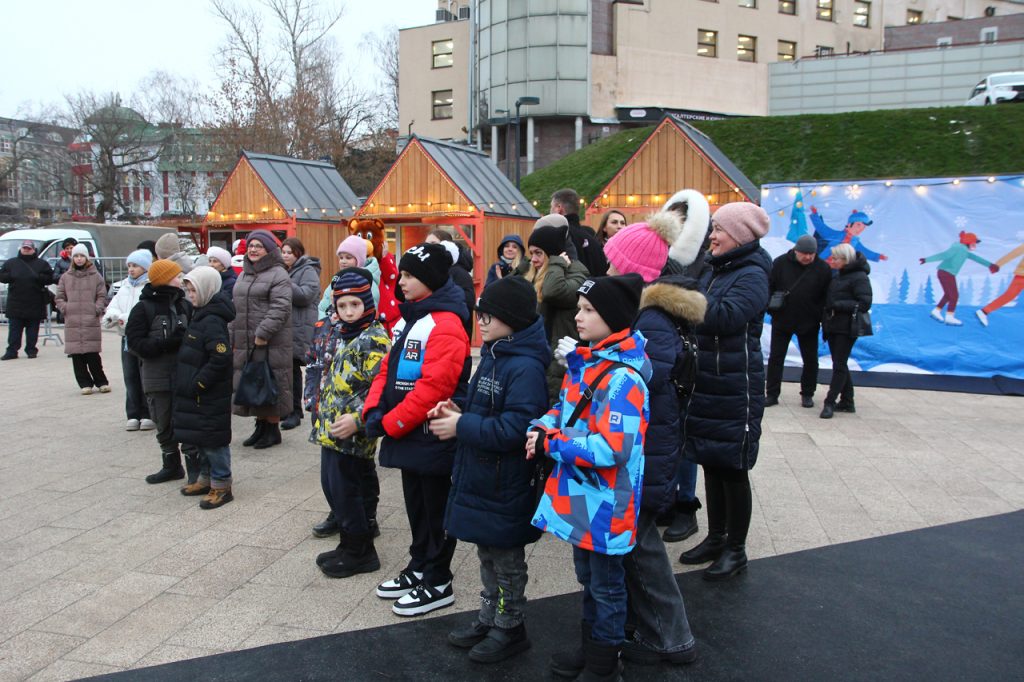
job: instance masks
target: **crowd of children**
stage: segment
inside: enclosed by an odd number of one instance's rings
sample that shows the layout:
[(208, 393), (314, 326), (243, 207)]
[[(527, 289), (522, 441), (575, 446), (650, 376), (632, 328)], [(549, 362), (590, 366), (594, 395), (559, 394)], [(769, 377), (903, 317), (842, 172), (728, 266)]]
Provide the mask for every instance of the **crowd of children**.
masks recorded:
[[(306, 355), (302, 406), (311, 416), (310, 442), (320, 448), (322, 490), (331, 512), (313, 534), (338, 539), (338, 546), (315, 557), (320, 571), (335, 579), (381, 570), (375, 543), (380, 486), (375, 464), (400, 470), (404, 504), (411, 535), (405, 567), (377, 585), (376, 594), (399, 616), (417, 616), (454, 604), (452, 562), (457, 540), (475, 544), (480, 564), (480, 607), (472, 621), (448, 633), (448, 641), (478, 663), (499, 662), (532, 646), (526, 630), (527, 547), (546, 532), (571, 545), (575, 574), (583, 588), (579, 646), (552, 656), (550, 668), (557, 676), (619, 680), (622, 658), (640, 663), (690, 663), (696, 659), (695, 639), (655, 520), (675, 505), (677, 471), (682, 455), (681, 415), (693, 383), (693, 331), (703, 320), (705, 300), (674, 250), (696, 253), (707, 228), (685, 224), (674, 212), (663, 212), (622, 229), (605, 243), (609, 275), (589, 278), (565, 248), (569, 241), (562, 216), (542, 217), (529, 241), (536, 270), (532, 281), (514, 272), (491, 280), (470, 311), (465, 294), (452, 280), (453, 250), (428, 242), (407, 249), (396, 265), (399, 319), (381, 320), (379, 270), (364, 239), (348, 236), (337, 248), (339, 268), (324, 296)], [(232, 376), (239, 368), (231, 328), (236, 316), (230, 253), (214, 246), (208, 262), (183, 276), (180, 262), (141, 250), (128, 256), (128, 275), (104, 313), (98, 296), (81, 323), (75, 306), (87, 306), (88, 257), (60, 280), (69, 324), (113, 328), (121, 332), (128, 430), (154, 429), (161, 453), (161, 468), (146, 479), (150, 484), (185, 479), (182, 495), (203, 496), (200, 507), (213, 509), (232, 501), (231, 450)], [(557, 335), (543, 315), (557, 288), (576, 305), (561, 318)], [(107, 384), (85, 349), (74, 365), (82, 387)], [(466, 329), (474, 312), (482, 346), (475, 373)], [(553, 374), (561, 375), (555, 400), (550, 400)]]

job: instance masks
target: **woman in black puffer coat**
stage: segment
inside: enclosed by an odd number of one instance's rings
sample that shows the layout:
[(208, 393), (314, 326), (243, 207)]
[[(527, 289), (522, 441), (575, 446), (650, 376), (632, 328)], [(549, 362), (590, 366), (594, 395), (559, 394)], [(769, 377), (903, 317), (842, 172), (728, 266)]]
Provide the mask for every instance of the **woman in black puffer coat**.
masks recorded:
[(708, 302), (704, 322), (697, 327), (698, 349), (698, 376), (683, 423), (684, 457), (703, 466), (709, 530), (706, 538), (696, 547), (682, 554), (680, 561), (686, 565), (715, 561), (703, 574), (706, 580), (725, 580), (746, 569), (745, 542), (751, 515), (751, 494), (748, 472), (756, 463), (764, 403), (764, 365), (760, 342), (763, 320), (769, 296), (769, 275), (773, 262), (757, 241), (768, 231), (769, 219), (763, 209), (751, 203), (732, 203), (719, 208), (713, 217), (709, 266), (699, 280)]
[(870, 267), (864, 255), (855, 251), (850, 244), (840, 244), (832, 249), (829, 265), (839, 273), (831, 282), (827, 293), (824, 317), (822, 328), (824, 337), (828, 342), (833, 364), (832, 377), (820, 418), (831, 419), (835, 411), (855, 413), (854, 398), (854, 389), (848, 366), (848, 361), (857, 337), (850, 334), (854, 309), (865, 312), (870, 309), (872, 302), (872, 290), (869, 278)]

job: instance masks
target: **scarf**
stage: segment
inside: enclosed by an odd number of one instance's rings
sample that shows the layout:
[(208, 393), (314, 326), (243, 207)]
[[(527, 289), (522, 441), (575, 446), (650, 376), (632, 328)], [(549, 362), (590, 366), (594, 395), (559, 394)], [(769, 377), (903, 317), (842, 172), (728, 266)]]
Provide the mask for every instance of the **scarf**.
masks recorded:
[(126, 278), (128, 284), (133, 288), (142, 284), (146, 284), (149, 280), (148, 275), (148, 271), (144, 271), (142, 275), (137, 278), (131, 278), (130, 276)]
[(376, 318), (376, 311), (372, 309), (355, 321), (350, 323), (339, 319), (341, 332), (341, 336), (346, 342), (358, 336), (374, 322)]

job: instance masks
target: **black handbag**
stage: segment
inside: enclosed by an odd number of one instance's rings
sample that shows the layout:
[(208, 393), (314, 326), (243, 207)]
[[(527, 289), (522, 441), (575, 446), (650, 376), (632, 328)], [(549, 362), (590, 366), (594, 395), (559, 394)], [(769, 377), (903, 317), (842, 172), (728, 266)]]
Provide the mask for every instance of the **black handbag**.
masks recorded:
[(254, 358), (257, 348), (254, 347), (251, 351), (241, 371), (239, 383), (235, 393), (234, 404), (241, 406), (254, 407), (267, 407), (276, 405), (278, 400), (279, 392), (268, 360), (269, 350), (264, 349), (262, 361)]
[(850, 335), (855, 338), (873, 335), (873, 330), (872, 323), (869, 311), (859, 311), (859, 307), (855, 305), (851, 318), (851, 324)]
[(775, 313), (780, 311), (784, 308), (786, 299), (789, 294), (800, 282), (810, 269), (806, 268), (788, 290), (782, 291), (776, 290), (771, 295), (767, 307), (767, 312), (771, 313)]

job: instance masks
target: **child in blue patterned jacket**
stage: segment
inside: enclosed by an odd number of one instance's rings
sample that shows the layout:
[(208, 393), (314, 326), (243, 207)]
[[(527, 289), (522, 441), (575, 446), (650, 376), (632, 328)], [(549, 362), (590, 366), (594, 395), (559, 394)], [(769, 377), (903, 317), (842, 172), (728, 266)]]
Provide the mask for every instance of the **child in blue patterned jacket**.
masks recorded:
[(589, 679), (618, 679), (620, 649), (624, 639), (627, 602), (623, 558), (635, 544), (644, 468), (643, 446), (649, 418), (649, 398), (645, 381), (651, 377), (651, 364), (645, 353), (645, 337), (629, 328), (638, 310), (643, 282), (638, 274), (588, 279), (579, 289), (578, 312), (575, 319), (581, 341), (589, 342), (566, 355), (568, 367), (556, 405), (543, 417), (534, 421), (526, 443), (527, 458), (542, 453), (555, 461), (532, 524), (572, 544), (576, 577), (583, 587), (582, 647), (576, 651), (556, 654), (551, 658), (551, 671), (562, 677), (575, 677), (585, 667)]

